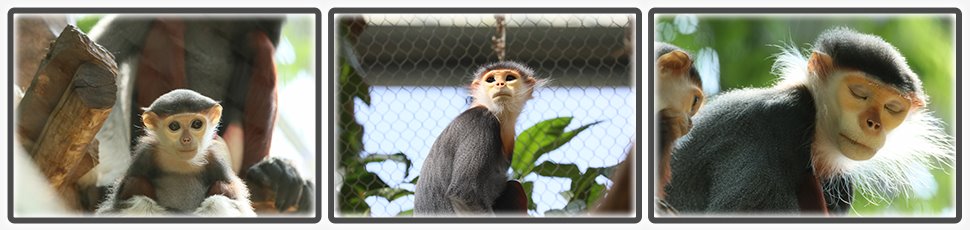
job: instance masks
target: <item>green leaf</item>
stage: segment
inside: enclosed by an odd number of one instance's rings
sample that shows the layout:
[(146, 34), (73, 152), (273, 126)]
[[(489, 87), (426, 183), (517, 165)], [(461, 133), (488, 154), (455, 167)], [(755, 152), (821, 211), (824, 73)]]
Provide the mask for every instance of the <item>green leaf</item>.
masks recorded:
[(576, 200), (568, 203), (564, 209), (565, 213), (566, 213), (574, 215), (578, 214), (583, 213), (586, 211), (586, 207), (587, 207), (585, 202), (580, 200)]
[(368, 191), (364, 193), (364, 197), (377, 196), (383, 197), (389, 201), (392, 201), (405, 196), (414, 194), (413, 192), (405, 189), (398, 188), (394, 188), (384, 187), (386, 188), (381, 188)]
[(416, 177), (409, 182), (410, 183), (416, 185), (417, 185), (418, 181), (420, 177), (421, 176), (414, 176)]
[(534, 204), (534, 199), (532, 199), (533, 195), (534, 183), (533, 181), (528, 181), (523, 183), (522, 184), (523, 188), (525, 192), (528, 202), (528, 206), (527, 208), (531, 210), (536, 210), (537, 206), (535, 202)]
[(574, 180), (579, 178), (581, 174), (579, 168), (574, 164), (560, 164), (549, 161), (545, 161), (534, 168), (534, 172), (542, 176), (555, 177), (561, 177), (570, 178)]
[(338, 204), (340, 210), (342, 215), (366, 215), (369, 210), (369, 206), (364, 200), (363, 193), (360, 193), (346, 182), (341, 187)]
[(589, 190), (589, 194), (586, 200), (587, 207), (593, 207), (597, 201), (601, 198), (602, 198), (602, 194), (606, 187), (605, 185), (599, 184), (598, 183), (592, 185)]
[(399, 212), (396, 216), (402, 217), (413, 216), (413, 214), (414, 210), (412, 209), (408, 210), (407, 210)]
[(512, 163), (513, 175), (514, 179), (522, 180), (526, 176), (531, 173), (535, 166), (535, 162), (538, 158), (547, 153), (558, 148), (569, 141), (579, 133), (591, 126), (600, 123), (601, 121), (588, 124), (567, 132), (564, 132), (565, 127), (571, 123), (572, 117), (560, 117), (542, 121), (527, 129), (519, 135), (516, 141)]
[(381, 162), (389, 160), (394, 161), (405, 164), (406, 168), (405, 169), (405, 173), (404, 178), (408, 177), (412, 165), (412, 161), (405, 154), (401, 153), (395, 153), (393, 154), (370, 154), (364, 157), (362, 160), (364, 164), (376, 162)]
[(601, 173), (592, 168), (586, 171), (580, 178), (572, 180), (571, 191), (573, 195), (572, 199), (569, 201), (580, 200), (586, 200), (589, 196), (589, 190), (592, 186), (596, 184), (595, 179)]

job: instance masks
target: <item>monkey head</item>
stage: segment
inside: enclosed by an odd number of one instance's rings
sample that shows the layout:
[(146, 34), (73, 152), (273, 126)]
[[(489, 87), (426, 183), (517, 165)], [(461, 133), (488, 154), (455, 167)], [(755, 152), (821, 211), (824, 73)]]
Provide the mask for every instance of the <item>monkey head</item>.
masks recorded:
[(825, 31), (816, 42), (813, 53), (808, 62), (808, 73), (817, 80), (813, 90), (818, 110), (817, 121), (817, 139), (825, 141), (835, 147), (847, 158), (858, 161), (871, 159), (885, 144), (887, 135), (902, 123), (913, 110), (923, 107), (926, 100), (918, 77), (908, 66), (903, 56), (890, 44), (875, 36), (863, 34), (844, 28)]
[(212, 142), (221, 117), (222, 107), (214, 100), (191, 90), (183, 89), (177, 89), (163, 95), (158, 98), (147, 108), (142, 117), (146, 132), (157, 139), (159, 149), (163, 152), (172, 154), (176, 159), (189, 160), (203, 156), (207, 148)]
[(682, 113), (685, 118), (689, 122), (689, 117), (693, 116), (702, 105), (705, 97), (702, 88), (701, 80), (698, 72), (693, 66), (693, 61), (689, 54), (682, 50), (672, 45), (655, 42), (656, 56), (657, 91), (660, 99), (657, 108), (676, 113)]
[(480, 105), (484, 106), (494, 113), (498, 114), (510, 111), (518, 113), (524, 105), (526, 101), (532, 98), (532, 94), (535, 87), (542, 84), (542, 80), (536, 78), (533, 70), (519, 63), (510, 61), (505, 61), (487, 65), (482, 67), (475, 72), (473, 80), (469, 87), (474, 99), (474, 103)]

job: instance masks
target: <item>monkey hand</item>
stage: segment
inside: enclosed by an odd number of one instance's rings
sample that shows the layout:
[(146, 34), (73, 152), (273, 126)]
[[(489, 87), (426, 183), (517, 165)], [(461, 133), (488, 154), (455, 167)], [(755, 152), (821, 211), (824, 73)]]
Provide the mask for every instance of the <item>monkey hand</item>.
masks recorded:
[(664, 109), (660, 111), (660, 127), (662, 143), (666, 144), (670, 144), (679, 137), (686, 135), (692, 126), (689, 116), (685, 113), (671, 109)]
[(256, 215), (247, 201), (232, 199), (223, 195), (214, 195), (206, 198), (193, 213), (193, 215), (211, 217), (255, 217)]
[(254, 201), (263, 201), (275, 199), (274, 206), (280, 212), (284, 212), (294, 207), (299, 212), (308, 212), (313, 206), (313, 183), (303, 178), (290, 161), (276, 157), (272, 157), (250, 167), (245, 175), (247, 183), (252, 190), (269, 190), (274, 195), (268, 195), (261, 198), (267, 200), (258, 200), (262, 197), (254, 196)]

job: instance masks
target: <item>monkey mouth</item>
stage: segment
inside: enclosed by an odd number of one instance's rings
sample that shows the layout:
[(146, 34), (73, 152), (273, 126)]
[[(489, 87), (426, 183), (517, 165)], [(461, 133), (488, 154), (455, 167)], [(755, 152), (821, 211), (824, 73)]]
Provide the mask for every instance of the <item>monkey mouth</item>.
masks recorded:
[(864, 148), (871, 151), (874, 149), (868, 146), (849, 137), (842, 133), (839, 133), (840, 137), (846, 140), (850, 143)]
[(506, 96), (504, 97), (509, 97), (513, 96), (509, 93), (504, 92), (500, 92), (495, 94), (491, 97), (496, 98)]

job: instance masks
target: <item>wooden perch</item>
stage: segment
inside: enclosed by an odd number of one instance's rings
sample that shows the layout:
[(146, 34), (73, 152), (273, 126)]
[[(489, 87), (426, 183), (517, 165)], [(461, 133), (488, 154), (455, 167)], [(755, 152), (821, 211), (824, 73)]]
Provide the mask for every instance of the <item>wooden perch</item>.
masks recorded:
[(17, 110), (17, 130), (23, 145), (33, 157), (38, 166), (52, 185), (72, 207), (78, 208), (75, 182), (93, 167), (95, 161), (88, 152), (97, 152), (96, 146), (91, 146), (92, 141), (106, 119), (116, 99), (118, 69), (113, 57), (108, 51), (93, 42), (73, 26), (67, 26), (51, 46), (50, 51), (42, 62), (33, 80)]
[[(92, 80), (81, 80), (82, 84), (87, 83), (111, 83), (102, 87), (110, 87), (111, 92), (117, 90), (114, 84), (118, 71), (117, 66), (112, 55), (102, 47), (96, 44), (74, 26), (67, 26), (51, 46), (50, 51), (41, 63), (30, 85), (17, 109), (17, 129), (25, 149), (30, 150), (35, 150), (34, 143), (40, 141), (41, 134), (56, 107), (68, 98), (73, 89), (69, 89), (75, 76), (82, 64), (89, 63), (94, 66), (88, 68), (101, 69), (104, 71), (88, 70), (93, 73), (97, 72), (110, 73), (110, 76), (86, 76)], [(88, 100), (94, 100), (95, 104), (91, 104), (90, 108), (105, 108), (109, 109), (114, 102), (115, 94), (103, 96), (111, 98), (99, 99), (84, 99)], [(110, 103), (102, 103), (106, 100), (110, 100)], [(35, 154), (36, 150), (29, 153)], [(80, 87), (92, 87), (82, 85)], [(95, 78), (105, 78), (100, 80)]]

